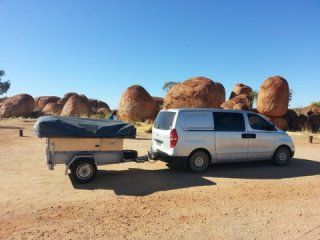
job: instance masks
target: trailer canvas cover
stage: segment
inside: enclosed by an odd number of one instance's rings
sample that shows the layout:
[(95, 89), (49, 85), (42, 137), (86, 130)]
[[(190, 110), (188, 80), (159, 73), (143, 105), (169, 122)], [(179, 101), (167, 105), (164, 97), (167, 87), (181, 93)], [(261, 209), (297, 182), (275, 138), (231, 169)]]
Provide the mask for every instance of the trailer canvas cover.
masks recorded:
[(103, 119), (90, 119), (73, 117), (43, 116), (38, 119), (34, 127), (35, 129), (35, 134), (39, 137), (69, 137), (92, 138), (135, 138), (136, 134), (136, 130), (134, 126), (120, 121)]

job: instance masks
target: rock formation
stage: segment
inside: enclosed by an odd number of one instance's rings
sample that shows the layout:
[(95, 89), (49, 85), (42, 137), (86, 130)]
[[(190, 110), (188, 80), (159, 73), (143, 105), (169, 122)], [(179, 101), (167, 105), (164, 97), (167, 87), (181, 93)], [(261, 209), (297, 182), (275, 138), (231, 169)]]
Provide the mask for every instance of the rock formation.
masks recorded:
[(288, 123), (286, 119), (282, 117), (272, 117), (271, 120), (274, 124), (276, 126), (284, 131), (286, 131), (290, 128), (289, 127)]
[(153, 99), (157, 105), (160, 110), (163, 109), (164, 99), (165, 98), (157, 97), (152, 96)]
[(104, 107), (97, 109), (96, 113), (99, 117), (104, 118), (108, 116), (110, 114), (111, 110), (109, 108), (105, 108)]
[(243, 110), (247, 110), (252, 108), (252, 97), (248, 95), (244, 94), (239, 94), (241, 95), (237, 95), (229, 100), (221, 104), (221, 107), (224, 109), (232, 109)]
[(179, 84), (174, 85), (167, 94), (164, 99), (164, 109), (175, 108), (220, 108), (220, 106), (225, 100), (225, 90), (222, 84), (211, 80), (207, 78), (203, 77), (196, 77), (187, 80)]
[(88, 102), (89, 100), (89, 105), (91, 110), (93, 114), (97, 114), (98, 109), (103, 109), (101, 108), (105, 109), (109, 114), (111, 110), (110, 109), (107, 103), (105, 103), (105, 102), (94, 99), (89, 99)]
[(65, 103), (61, 113), (61, 116), (71, 116), (82, 117), (86, 117), (90, 116), (91, 112), (90, 107), (88, 100), (85, 96), (83, 96), (76, 94), (74, 94), (68, 97), (63, 97), (68, 100)]
[(64, 105), (70, 97), (74, 95), (79, 95), (77, 93), (71, 92), (69, 93), (64, 94), (64, 97), (58, 100), (57, 103), (62, 104)]
[(231, 99), (239, 95), (244, 94), (248, 96), (252, 97), (252, 88), (241, 83), (237, 83), (239, 84), (236, 84), (231, 93), (229, 99)]
[(48, 103), (56, 103), (60, 98), (56, 96), (43, 96), (35, 98), (35, 106), (39, 108), (40, 110), (44, 108)]
[(315, 133), (317, 133), (320, 129), (320, 113), (315, 113), (308, 117), (308, 121), (310, 125), (310, 130)]
[(294, 131), (301, 131), (301, 128), (299, 124), (299, 118), (297, 114), (294, 110), (288, 109), (287, 113), (283, 116), (287, 121), (288, 123), (289, 129), (287, 130)]
[(157, 105), (153, 99), (150, 95), (143, 87), (138, 85), (135, 85), (128, 88), (122, 95), (119, 106), (118, 113), (118, 117), (122, 120), (128, 122), (144, 121), (150, 119), (154, 120), (159, 110)]
[(0, 98), (0, 103), (7, 99), (7, 97), (3, 97), (5, 98)]
[(7, 98), (0, 103), (0, 117), (6, 118), (11, 117), (30, 117), (35, 107), (35, 105), (33, 97), (27, 94), (19, 94), (14, 96)]
[(57, 115), (57, 116), (61, 114), (63, 107), (63, 105), (58, 103), (48, 103), (42, 110), (43, 114), (48, 115)]
[(275, 77), (270, 77), (264, 81), (261, 87), (258, 95), (257, 104), (257, 108), (259, 112), (267, 116), (272, 117), (282, 117), (286, 113), (288, 109), (289, 93), (289, 87), (287, 81), (283, 77), (279, 76), (273, 76)]

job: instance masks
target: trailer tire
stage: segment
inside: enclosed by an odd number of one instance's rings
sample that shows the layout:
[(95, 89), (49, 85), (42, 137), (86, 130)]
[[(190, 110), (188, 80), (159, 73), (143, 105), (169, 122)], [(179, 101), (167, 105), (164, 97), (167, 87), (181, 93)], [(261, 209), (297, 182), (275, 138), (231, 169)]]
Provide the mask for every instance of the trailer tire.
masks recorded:
[(71, 176), (74, 181), (81, 184), (87, 183), (94, 179), (96, 175), (97, 171), (97, 167), (93, 160), (88, 158), (81, 158), (83, 159), (79, 159), (73, 163), (70, 167), (71, 172)]

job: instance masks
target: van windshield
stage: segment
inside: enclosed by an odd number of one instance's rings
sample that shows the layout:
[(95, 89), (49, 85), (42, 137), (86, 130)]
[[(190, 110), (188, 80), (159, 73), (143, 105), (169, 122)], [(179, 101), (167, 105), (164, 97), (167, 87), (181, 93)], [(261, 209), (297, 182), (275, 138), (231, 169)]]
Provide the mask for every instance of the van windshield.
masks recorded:
[(174, 112), (159, 112), (156, 119), (154, 123), (154, 128), (164, 130), (169, 130), (172, 126), (174, 118), (176, 113)]

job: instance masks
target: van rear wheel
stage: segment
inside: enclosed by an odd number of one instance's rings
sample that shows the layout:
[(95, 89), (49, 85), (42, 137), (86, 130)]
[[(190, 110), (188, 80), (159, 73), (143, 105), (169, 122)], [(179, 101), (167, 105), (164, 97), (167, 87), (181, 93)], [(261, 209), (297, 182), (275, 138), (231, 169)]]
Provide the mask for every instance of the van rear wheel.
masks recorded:
[(198, 150), (200, 151), (196, 151), (191, 154), (188, 160), (190, 170), (197, 173), (202, 172), (203, 172), (208, 168), (209, 164), (209, 158), (208, 154), (204, 151)]

